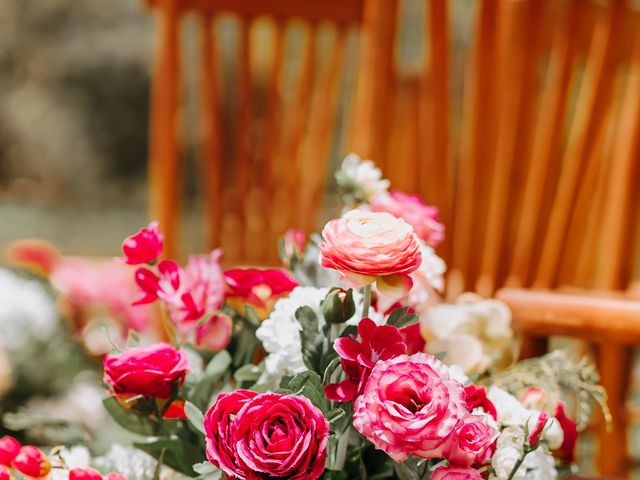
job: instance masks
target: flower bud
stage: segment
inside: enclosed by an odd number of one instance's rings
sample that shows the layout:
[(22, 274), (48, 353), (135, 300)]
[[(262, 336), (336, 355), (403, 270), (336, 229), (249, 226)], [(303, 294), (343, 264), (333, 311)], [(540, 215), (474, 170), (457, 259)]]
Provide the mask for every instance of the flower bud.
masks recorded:
[(9, 472), (5, 467), (1, 466), (0, 467), (0, 480), (12, 480), (12, 478)]
[(14, 469), (29, 477), (38, 478), (46, 477), (51, 470), (51, 464), (49, 459), (39, 448), (32, 446), (23, 446), (15, 458), (12, 464)]
[(147, 228), (143, 228), (137, 233), (125, 239), (122, 245), (122, 250), (125, 256), (126, 263), (132, 265), (137, 265), (154, 262), (158, 258), (162, 251), (163, 245), (163, 235), (158, 231), (158, 222), (152, 222)]
[(540, 440), (543, 431), (549, 419), (549, 415), (543, 411), (539, 415), (537, 421), (535, 425), (531, 431), (528, 437), (528, 442), (531, 448), (535, 448), (538, 444)]
[(5, 436), (0, 439), (0, 465), (10, 466), (12, 462), (18, 454), (20, 450), (21, 446), (19, 442), (14, 438), (10, 436)]
[(92, 468), (74, 468), (69, 473), (69, 480), (102, 480), (102, 474), (96, 470)]
[(123, 475), (119, 473), (117, 473), (111, 472), (113, 473), (109, 473), (107, 477), (107, 480), (127, 480), (126, 476)]
[(350, 319), (355, 313), (355, 303), (353, 299), (353, 290), (351, 289), (345, 290), (341, 288), (336, 288), (331, 290), (322, 302), (321, 308), (326, 322), (332, 324), (339, 324), (344, 323)]
[(288, 229), (280, 240), (279, 251), (281, 259), (285, 265), (290, 266), (302, 257), (305, 250), (305, 235), (304, 231), (296, 229)]

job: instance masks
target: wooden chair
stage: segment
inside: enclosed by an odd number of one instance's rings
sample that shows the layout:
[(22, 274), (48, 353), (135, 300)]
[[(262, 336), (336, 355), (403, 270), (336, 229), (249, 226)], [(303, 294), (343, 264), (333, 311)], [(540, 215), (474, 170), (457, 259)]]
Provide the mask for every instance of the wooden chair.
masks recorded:
[[(348, 107), (351, 60), (355, 59), (356, 33), (365, 30), (364, 0), (327, 0), (320, 2), (304, 2), (295, 0), (148, 0), (147, 5), (156, 13), (158, 20), (157, 53), (152, 85), (150, 144), (151, 211), (165, 233), (167, 257), (178, 253), (184, 162), (184, 130), (187, 119), (182, 106), (182, 84), (188, 82), (188, 71), (183, 71), (182, 24), (184, 19), (196, 19), (199, 40), (198, 73), (197, 91), (200, 110), (199, 135), (201, 170), (199, 177), (204, 193), (208, 248), (223, 246), (226, 262), (267, 263), (277, 260), (276, 240), (287, 228), (296, 227), (309, 231), (315, 228), (327, 177), (329, 153), (340, 141), (339, 129), (335, 128), (340, 111)], [(234, 24), (237, 41), (221, 36), (220, 25), (226, 21)], [(395, 2), (373, 1), (384, 9)], [(223, 58), (222, 53), (235, 52)], [(290, 53), (297, 48), (300, 54)]]
[[(470, 40), (459, 36), (451, 18), (461, 14), (453, 2), (434, 0), (422, 2), (426, 50), (423, 68), (407, 68), (381, 57), (361, 62), (360, 86), (371, 81), (364, 76), (376, 66), (385, 78), (376, 79), (378, 90), (357, 89), (361, 106), (377, 100), (375, 108), (357, 110), (351, 138), (353, 150), (380, 163), (396, 189), (420, 192), (429, 203), (439, 205), (448, 231), (448, 239), (439, 252), (449, 263), (448, 295), (453, 296), (468, 288), (488, 296), (504, 286), (557, 288), (564, 285), (599, 290), (625, 290), (640, 274), (638, 248), (632, 248), (640, 224), (638, 196), (640, 181), (640, 26), (638, 9), (625, 0), (594, 1), (586, 0), (482, 0), (476, 3)], [(614, 413), (623, 411), (630, 356), (628, 342), (599, 343), (599, 365)], [(625, 418), (618, 416), (612, 433), (601, 432), (601, 473), (619, 476), (625, 463)], [(525, 351), (542, 354), (547, 342), (537, 336), (525, 338)]]

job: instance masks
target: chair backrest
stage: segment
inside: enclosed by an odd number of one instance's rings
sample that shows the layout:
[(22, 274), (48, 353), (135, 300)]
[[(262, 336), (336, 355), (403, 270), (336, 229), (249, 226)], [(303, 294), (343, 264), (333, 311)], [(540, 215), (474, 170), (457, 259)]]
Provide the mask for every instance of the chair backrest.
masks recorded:
[(177, 254), (183, 178), (182, 99), (182, 84), (188, 75), (182, 72), (181, 20), (186, 17), (196, 18), (199, 41), (197, 57), (198, 73), (197, 92), (200, 122), (198, 128), (201, 164), (200, 177), (204, 195), (208, 247), (223, 246), (226, 262), (264, 263), (273, 262), (276, 256), (276, 240), (290, 225), (310, 231), (314, 228), (326, 182), (329, 153), (336, 141), (336, 120), (348, 97), (350, 65), (354, 64), (356, 39), (353, 31), (362, 29), (364, 0), (324, 0), (320, 2), (288, 0), (148, 0), (148, 4), (158, 15), (157, 55), (153, 80), (150, 140), (151, 208), (165, 234), (168, 256)]
[[(470, 28), (453, 28), (469, 13), (444, 0), (423, 2), (426, 59), (422, 69), (387, 68), (378, 90), (370, 94), (378, 100), (378, 109), (365, 112), (353, 126), (352, 149), (379, 162), (397, 189), (420, 192), (428, 202), (440, 206), (449, 234), (440, 252), (450, 265), (449, 288), (453, 297), (466, 288), (490, 295), (503, 285), (553, 287), (566, 284), (590, 288), (624, 288), (632, 279), (628, 252), (638, 223), (638, 145), (640, 134), (637, 70), (640, 66), (640, 27), (637, 9), (624, 0), (600, 2), (585, 0), (483, 0), (476, 3)], [(470, 39), (460, 35), (471, 30)], [(369, 80), (360, 75), (360, 85)]]

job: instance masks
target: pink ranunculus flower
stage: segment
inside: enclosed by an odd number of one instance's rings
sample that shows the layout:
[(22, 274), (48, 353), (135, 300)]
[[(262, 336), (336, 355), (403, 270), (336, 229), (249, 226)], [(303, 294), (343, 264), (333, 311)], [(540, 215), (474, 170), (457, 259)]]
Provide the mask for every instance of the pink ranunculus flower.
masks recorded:
[(3, 436), (0, 440), (0, 465), (9, 466), (20, 451), (21, 447), (20, 442), (11, 436)]
[(168, 398), (171, 394), (175, 383), (182, 384), (189, 369), (187, 357), (184, 352), (164, 343), (157, 343), (148, 346), (131, 348), (119, 354), (106, 356), (104, 360), (104, 382), (109, 385), (111, 394), (118, 396), (142, 395), (149, 397)]
[(49, 459), (41, 450), (34, 446), (24, 446), (12, 462), (12, 467), (22, 474), (28, 477), (38, 479), (47, 477), (51, 469), (51, 463)]
[(330, 384), (325, 387), (325, 394), (329, 400), (343, 402), (353, 401), (362, 394), (367, 380), (373, 368), (378, 360), (387, 360), (406, 353), (407, 347), (398, 328), (388, 325), (377, 326), (370, 318), (363, 318), (358, 325), (358, 332), (360, 341), (353, 335), (336, 339), (334, 343), (334, 348), (341, 358), (341, 364), (347, 378), (339, 383)]
[(371, 209), (375, 212), (386, 212), (402, 219), (412, 226), (416, 234), (430, 246), (435, 247), (439, 245), (444, 239), (444, 235), (445, 229), (438, 216), (438, 208), (425, 204), (420, 195), (412, 195), (397, 191), (392, 191), (391, 193), (383, 192), (375, 196), (371, 202)]
[(68, 478), (71, 480), (103, 480), (102, 474), (98, 471), (92, 468), (75, 468), (70, 470)]
[(476, 469), (467, 467), (442, 466), (435, 469), (432, 473), (430, 479), (433, 480), (483, 480), (483, 477)]
[(397, 462), (405, 461), (410, 454), (423, 458), (442, 458), (448, 445), (450, 438), (456, 434), (456, 428), (468, 414), (462, 384), (452, 378), (447, 367), (433, 355), (417, 353), (410, 356), (402, 355), (376, 364), (368, 380), (363, 393), (355, 402), (353, 426), (362, 434)]
[(246, 316), (246, 306), (251, 306), (258, 317), (262, 320), (268, 317), (278, 299), (288, 295), (299, 284), (282, 270), (274, 269), (261, 269), (249, 268), (247, 269), (232, 269), (224, 271), (224, 278), (226, 285), (226, 295), (227, 303), (237, 312), (241, 315)]
[(487, 415), (467, 415), (456, 428), (455, 435), (451, 437), (451, 443), (448, 452), (446, 452), (446, 457), (450, 464), (462, 466), (470, 466), (476, 463), (481, 463), (486, 458), (485, 454), (498, 437), (499, 433), (495, 426), (491, 424)]
[(125, 256), (126, 263), (133, 265), (137, 265), (154, 262), (160, 256), (163, 246), (163, 237), (158, 228), (158, 222), (151, 222), (148, 227), (142, 229), (137, 233), (125, 239), (122, 245), (122, 249)]
[(207, 438), (206, 454), (210, 462), (225, 473), (229, 478), (250, 479), (254, 480), (280, 478), (292, 480), (315, 480), (323, 474), (326, 460), (326, 449), (329, 433), (329, 425), (322, 412), (305, 397), (272, 393), (259, 394), (249, 390), (237, 390), (229, 393), (221, 393), (205, 417), (205, 430)]
[(393, 297), (403, 296), (411, 287), (412, 281), (409, 275), (421, 265), (421, 255), (419, 241), (410, 225), (403, 220), (385, 212), (378, 213), (352, 209), (341, 218), (332, 220), (325, 225), (322, 233), (323, 241), (320, 246), (321, 254), (320, 262), (323, 267), (338, 270), (351, 282), (360, 286), (376, 282), (379, 290)]

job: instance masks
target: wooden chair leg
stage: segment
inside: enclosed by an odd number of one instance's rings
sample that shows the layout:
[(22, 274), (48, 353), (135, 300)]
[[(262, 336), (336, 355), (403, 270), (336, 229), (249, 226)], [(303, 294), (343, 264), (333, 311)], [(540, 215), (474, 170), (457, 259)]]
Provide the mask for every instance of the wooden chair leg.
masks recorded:
[(601, 442), (599, 450), (599, 462), (600, 474), (607, 476), (624, 477), (626, 472), (628, 455), (627, 448), (627, 436), (628, 432), (626, 404), (628, 389), (630, 383), (632, 352), (632, 348), (614, 345), (600, 345), (599, 350), (598, 360), (601, 377), (601, 382), (608, 395), (608, 402), (612, 415), (612, 427), (608, 432), (604, 421), (600, 422), (599, 430), (599, 437)]

